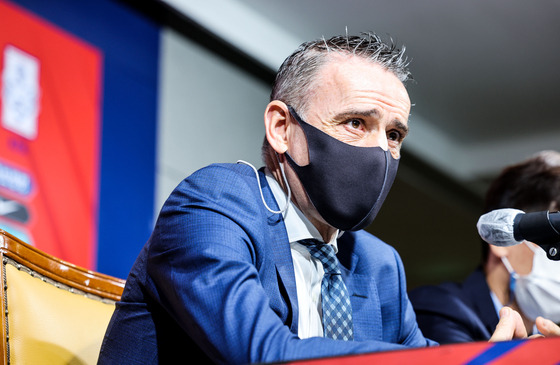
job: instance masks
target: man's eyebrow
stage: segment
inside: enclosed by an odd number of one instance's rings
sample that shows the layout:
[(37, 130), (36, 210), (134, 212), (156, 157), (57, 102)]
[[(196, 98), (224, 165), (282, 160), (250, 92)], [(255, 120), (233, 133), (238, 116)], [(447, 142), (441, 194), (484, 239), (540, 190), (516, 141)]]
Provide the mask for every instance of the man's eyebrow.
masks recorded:
[(373, 108), (375, 109), (361, 110), (348, 110), (336, 115), (334, 118), (336, 120), (342, 120), (349, 117), (358, 116), (362, 116), (369, 117), (371, 116), (376, 117), (380, 117), (381, 115), (379, 111), (380, 110)]
[(393, 119), (393, 124), (399, 129), (400, 129), (402, 133), (406, 136), (409, 132), (409, 128), (408, 125), (397, 119), (395, 119), (394, 121)]

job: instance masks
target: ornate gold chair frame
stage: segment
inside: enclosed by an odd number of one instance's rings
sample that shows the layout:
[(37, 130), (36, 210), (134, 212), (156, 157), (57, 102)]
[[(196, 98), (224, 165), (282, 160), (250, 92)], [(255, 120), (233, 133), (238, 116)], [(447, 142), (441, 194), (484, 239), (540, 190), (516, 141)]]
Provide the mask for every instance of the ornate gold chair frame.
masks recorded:
[(95, 364), (104, 332), (114, 308), (114, 303), (119, 300), (126, 280), (113, 277), (85, 269), (59, 259), (43, 252), (0, 229), (0, 254), (2, 262), (0, 294), (1, 298), (2, 330), (1, 358), (4, 364), (35, 363)]

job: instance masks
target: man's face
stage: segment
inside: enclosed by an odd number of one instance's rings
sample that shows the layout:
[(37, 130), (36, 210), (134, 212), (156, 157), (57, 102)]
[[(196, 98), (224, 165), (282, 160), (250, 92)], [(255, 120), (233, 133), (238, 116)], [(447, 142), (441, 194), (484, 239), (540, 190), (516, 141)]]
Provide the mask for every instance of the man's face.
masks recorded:
[[(335, 138), (348, 144), (364, 147), (379, 147), (391, 153), (394, 158), (399, 158), (402, 142), (408, 131), (408, 117), (410, 110), (410, 99), (402, 82), (392, 73), (385, 70), (380, 66), (357, 56), (333, 55), (331, 60), (319, 70), (317, 79), (312, 88), (307, 110), (297, 111), (306, 122)], [(287, 129), (288, 137), (288, 151), (293, 160), (300, 166), (308, 165), (309, 160), (305, 135), (298, 123), (293, 118)], [(326, 224), (310, 202), (294, 171), (290, 167), (286, 172), (293, 194), (292, 198), (308, 218), (320, 225)]]
[[(379, 146), (385, 150), (389, 150), (394, 158), (399, 158), (402, 142), (408, 131), (408, 119), (411, 103), (407, 92), (401, 81), (392, 73), (385, 70), (380, 66), (357, 56), (334, 55), (332, 59), (320, 70), (306, 111), (298, 111), (305, 121), (340, 141), (356, 146), (369, 147)], [(289, 151), (292, 158), (302, 166), (308, 163), (307, 144), (302, 142), (303, 131), (296, 126)]]

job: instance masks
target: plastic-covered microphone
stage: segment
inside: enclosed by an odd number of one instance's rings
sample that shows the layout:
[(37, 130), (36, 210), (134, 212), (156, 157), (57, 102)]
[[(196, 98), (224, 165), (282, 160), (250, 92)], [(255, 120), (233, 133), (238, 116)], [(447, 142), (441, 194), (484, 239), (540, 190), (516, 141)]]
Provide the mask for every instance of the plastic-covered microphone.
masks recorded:
[(560, 260), (560, 212), (553, 212), (545, 211), (526, 213), (520, 210), (507, 208), (492, 211), (481, 216), (477, 224), (479, 234), (483, 240), (493, 245), (500, 246), (511, 246), (521, 243), (525, 240), (532, 242), (542, 247), (547, 253), (548, 259)]

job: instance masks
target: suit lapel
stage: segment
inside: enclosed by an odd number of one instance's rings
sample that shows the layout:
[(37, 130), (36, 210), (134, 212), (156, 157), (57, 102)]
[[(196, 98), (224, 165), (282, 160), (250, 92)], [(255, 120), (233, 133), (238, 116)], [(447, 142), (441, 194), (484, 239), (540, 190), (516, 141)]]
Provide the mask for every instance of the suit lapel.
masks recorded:
[(275, 258), (276, 268), (280, 282), (279, 284), (284, 286), (287, 294), (291, 312), (292, 314), (292, 322), (290, 326), (291, 331), (296, 334), (298, 333), (298, 316), (299, 314), (297, 300), (297, 292), (292, 258), (289, 244), (286, 244), (287, 240), (287, 236), (281, 240), (282, 232), (279, 232), (273, 236), (273, 250)]
[(490, 295), (490, 289), (486, 281), (482, 268), (479, 268), (471, 274), (464, 282), (463, 290), (467, 293), (464, 297), (468, 298), (472, 298), (471, 300), (473, 308), (483, 323), (488, 332), (486, 336), (490, 337), (498, 323), (499, 319), (496, 309)]
[(357, 274), (356, 272), (360, 259), (359, 255), (355, 254), (354, 247), (355, 243), (353, 239), (349, 239), (350, 233), (345, 233), (339, 241), (339, 251), (338, 256), (342, 267), (341, 270), (342, 276), (349, 292), (352, 306), (352, 311), (354, 330), (354, 340), (358, 341), (367, 340), (382, 340), (382, 328), (381, 307), (377, 290), (376, 279), (373, 275), (363, 274)]
[[(298, 334), (298, 316), (299, 314), (297, 300), (297, 293), (294, 269), (290, 247), (286, 229), (283, 220), (279, 214), (268, 213), (267, 218), (267, 222), (270, 234), (269, 238), (271, 243), (271, 248), (274, 255), (276, 269), (279, 279), (279, 285), (284, 287), (287, 295), (287, 301), (290, 306), (289, 310), (292, 314), (292, 322), (290, 326), (291, 333)], [(265, 175), (261, 170), (259, 173), (264, 199), (272, 210), (280, 210), (267, 182)]]

